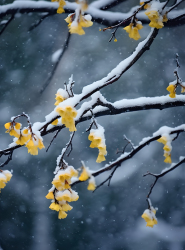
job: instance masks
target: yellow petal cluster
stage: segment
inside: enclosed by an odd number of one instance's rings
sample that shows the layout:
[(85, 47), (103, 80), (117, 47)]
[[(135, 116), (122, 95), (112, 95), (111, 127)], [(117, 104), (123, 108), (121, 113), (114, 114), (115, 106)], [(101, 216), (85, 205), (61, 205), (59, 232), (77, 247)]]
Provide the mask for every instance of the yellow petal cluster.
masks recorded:
[(83, 166), (82, 168), (83, 168), (82, 172), (79, 178), (80, 181), (87, 181), (85, 180), (89, 179), (90, 175), (86, 167)]
[(164, 26), (163, 22), (167, 22), (168, 20), (167, 16), (165, 13), (164, 17), (160, 15), (158, 11), (154, 10), (148, 10), (150, 11), (146, 11), (145, 13), (148, 17), (151, 22), (150, 21), (149, 26), (155, 28), (160, 29), (164, 27)]
[(38, 155), (38, 148), (40, 149), (45, 148), (43, 143), (42, 140), (43, 139), (38, 138), (35, 134), (33, 135), (32, 135), (30, 140), (29, 141), (26, 145), (26, 146), (28, 149), (28, 153), (30, 153), (32, 155)]
[(59, 2), (59, 6), (57, 10), (57, 13), (60, 14), (64, 12), (65, 12), (63, 8), (66, 4), (67, 3), (63, 0), (50, 0), (53, 2)]
[(70, 14), (65, 20), (68, 24), (69, 31), (71, 34), (74, 33), (81, 35), (84, 35), (85, 33), (85, 32), (82, 27), (89, 27), (93, 25), (93, 23), (90, 19), (89, 21), (90, 18), (91, 20), (90, 15), (82, 15), (80, 12), (79, 19), (78, 17), (76, 21), (75, 18), (75, 14)]
[(96, 189), (96, 185), (94, 176), (91, 176), (90, 181), (89, 179), (89, 183), (87, 189), (91, 191), (94, 191)]
[(11, 137), (12, 136), (19, 138), (20, 134), (21, 123), (20, 125), (20, 123), (12, 122), (14, 123), (10, 122), (8, 123), (7, 123), (4, 125), (7, 130), (6, 133), (9, 133)]
[(56, 99), (55, 97), (56, 101), (54, 105), (56, 106), (60, 103), (64, 101), (65, 99), (63, 96), (58, 93), (56, 95)]
[(69, 131), (72, 132), (77, 130), (75, 126), (75, 122), (74, 119), (77, 115), (77, 112), (73, 107), (69, 106), (65, 106), (67, 107), (62, 108), (64, 107), (58, 107), (56, 110), (62, 118), (62, 122), (68, 129), (69, 127)]
[(69, 166), (65, 169), (60, 169), (53, 180), (52, 183), (54, 185), (54, 189), (51, 190), (46, 196), (47, 199), (49, 199), (53, 200), (49, 208), (53, 210), (55, 210), (59, 212), (58, 217), (59, 219), (63, 219), (67, 217), (67, 213), (66, 212), (71, 210), (72, 206), (69, 205), (68, 202), (77, 201), (79, 197), (77, 192), (71, 189), (71, 185), (70, 187), (72, 177), (78, 177), (78, 172), (71, 166)]
[(99, 153), (98, 157), (96, 161), (97, 163), (101, 163), (101, 162), (106, 160), (105, 157), (106, 153), (107, 155), (106, 146), (103, 139), (102, 138), (97, 136), (92, 132), (91, 132), (88, 137), (89, 140), (92, 141), (90, 145), (91, 148), (97, 148), (99, 149)]
[(171, 152), (172, 148), (170, 143), (166, 136), (163, 136), (157, 140), (159, 142), (165, 145), (164, 146), (163, 148), (164, 150), (164, 155), (165, 159), (164, 162), (166, 163), (170, 163), (170, 164), (172, 163), (171, 156)]
[(138, 30), (142, 29), (143, 27), (141, 23), (137, 23), (134, 27), (134, 25), (135, 24), (131, 23), (129, 25), (124, 28), (123, 28), (129, 35), (129, 37), (135, 40), (137, 40), (141, 38), (141, 37)]
[(16, 144), (20, 145), (24, 145), (29, 139), (30, 141), (31, 135), (32, 134), (30, 134), (28, 129), (23, 129), (25, 130), (21, 131), (20, 135), (18, 139), (17, 141), (16, 139)]
[(11, 177), (12, 177), (12, 173), (11, 172), (7, 170), (3, 171), (1, 169), (0, 174), (0, 191), (1, 193), (1, 189), (5, 187), (7, 182), (10, 181)]
[(170, 92), (169, 96), (172, 98), (175, 98), (176, 96), (176, 85), (171, 84), (165, 89), (168, 89), (166, 90)]
[(141, 217), (147, 222), (146, 226), (150, 227), (154, 228), (152, 227), (158, 223), (155, 215), (156, 214), (156, 210), (152, 208), (153, 209), (146, 209), (142, 215)]

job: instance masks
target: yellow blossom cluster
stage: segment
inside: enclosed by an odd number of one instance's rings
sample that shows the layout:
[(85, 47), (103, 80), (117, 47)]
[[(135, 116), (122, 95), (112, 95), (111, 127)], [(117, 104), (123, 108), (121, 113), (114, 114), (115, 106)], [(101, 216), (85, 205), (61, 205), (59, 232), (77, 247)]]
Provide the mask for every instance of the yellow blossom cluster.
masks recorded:
[(67, 3), (63, 0), (50, 0), (53, 2), (59, 2), (59, 6), (57, 10), (57, 13), (60, 14), (64, 12), (65, 12), (63, 8), (66, 4)]
[(170, 163), (170, 164), (172, 163), (171, 158), (171, 149), (172, 151), (171, 141), (167, 139), (167, 137), (165, 136), (163, 136), (157, 140), (159, 142), (165, 145), (164, 146), (163, 148), (164, 150), (164, 155), (165, 159), (164, 162), (166, 163)]
[(19, 138), (20, 134), (20, 132), (21, 124), (19, 123), (13, 122), (15, 123), (11, 122), (8, 122), (10, 123), (7, 123), (4, 125), (7, 130), (6, 133), (9, 133), (11, 137), (12, 136)]
[[(97, 130), (91, 130), (91, 132), (88, 137), (88, 138), (91, 142), (90, 147), (93, 148), (97, 148), (99, 149), (99, 153), (98, 157), (96, 161), (97, 163), (101, 163), (101, 162), (106, 160), (105, 157), (107, 154), (105, 142), (105, 139), (103, 137), (99, 136), (98, 137), (99, 131)], [(102, 132), (101, 135), (103, 136)]]
[(28, 149), (28, 153), (32, 154), (33, 155), (38, 155), (38, 148), (40, 149), (44, 148), (43, 142), (42, 141), (42, 137), (40, 136), (40, 132), (38, 131), (34, 133), (29, 131), (31, 130), (27, 128), (25, 128), (21, 130), (20, 131), (21, 125), (20, 123), (13, 122), (9, 122), (4, 125), (7, 130), (6, 133), (8, 133), (12, 136), (16, 137), (15, 143), (18, 145), (25, 145)]
[(141, 37), (138, 30), (142, 29), (143, 27), (141, 23), (139, 22), (135, 24), (134, 23), (130, 23), (129, 25), (124, 28), (123, 28), (129, 35), (129, 37), (135, 40), (138, 40), (140, 37), (141, 39)]
[(90, 172), (88, 167), (82, 166), (82, 170), (83, 168), (81, 175), (79, 176), (79, 180), (81, 181), (85, 181), (89, 179), (89, 183), (87, 189), (91, 191), (94, 191), (96, 187), (95, 179), (94, 176), (92, 176), (91, 172)]
[(56, 175), (52, 182), (54, 188), (52, 188), (46, 196), (47, 199), (51, 199), (53, 201), (52, 202), (49, 208), (51, 209), (59, 212), (58, 217), (59, 219), (63, 219), (67, 217), (67, 213), (66, 212), (71, 210), (73, 207), (68, 204), (68, 202), (77, 201), (79, 197), (77, 192), (71, 189), (71, 185), (70, 187), (72, 177), (78, 177), (78, 172), (71, 166), (69, 166), (65, 169), (60, 169)]
[(146, 226), (154, 228), (152, 227), (158, 223), (157, 220), (156, 215), (155, 217), (156, 211), (152, 206), (150, 209), (146, 209), (142, 215), (141, 217), (147, 222)]
[(146, 11), (145, 13), (151, 22), (150, 21), (149, 26), (155, 28), (160, 29), (164, 27), (164, 26), (163, 22), (167, 22), (168, 20), (167, 15), (162, 16), (162, 14), (161, 16), (157, 10), (151, 10), (153, 9)]
[(93, 22), (91, 20), (91, 16), (89, 15), (83, 15), (82, 16), (81, 11), (79, 15), (76, 19), (76, 15), (74, 13), (69, 15), (68, 16), (65, 20), (68, 24), (69, 31), (71, 34), (74, 33), (81, 35), (84, 35), (85, 33), (85, 32), (82, 27), (89, 27), (93, 25)]
[(1, 193), (1, 189), (5, 187), (7, 182), (10, 181), (11, 177), (12, 177), (12, 173), (10, 171), (6, 170), (2, 171), (1, 169), (0, 174), (0, 191)]
[(58, 107), (56, 110), (62, 118), (62, 124), (64, 124), (68, 129), (69, 127), (69, 131), (72, 132), (77, 130), (75, 126), (75, 122), (74, 119), (77, 115), (77, 111), (75, 110), (76, 109), (70, 106), (65, 106), (67, 107)]

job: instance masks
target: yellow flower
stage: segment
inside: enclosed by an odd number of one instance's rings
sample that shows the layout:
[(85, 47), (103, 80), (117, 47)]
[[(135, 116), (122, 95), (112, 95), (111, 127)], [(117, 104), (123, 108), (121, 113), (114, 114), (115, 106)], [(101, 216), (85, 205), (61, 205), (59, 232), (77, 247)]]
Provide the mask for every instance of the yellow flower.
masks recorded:
[(20, 145), (24, 145), (31, 137), (31, 135), (28, 130), (29, 129), (24, 129), (17, 140), (16, 141), (15, 140), (16, 144)]
[(85, 33), (82, 27), (89, 27), (93, 25), (93, 22), (91, 20), (91, 16), (89, 15), (82, 15), (80, 12), (80, 18), (79, 16), (78, 20), (75, 20), (74, 14), (71, 14), (64, 20), (68, 23), (69, 31), (71, 34), (74, 33), (81, 35), (84, 35)]
[(46, 196), (47, 199), (54, 199), (54, 195), (53, 192), (49, 192)]
[(172, 161), (171, 159), (171, 155), (172, 154), (164, 153), (165, 158), (166, 157), (164, 161), (166, 163), (170, 163), (171, 165)]
[(166, 90), (170, 92), (169, 96), (172, 98), (175, 98), (176, 96), (176, 85), (171, 84), (165, 89), (168, 89)]
[(56, 106), (60, 103), (64, 101), (65, 99), (63, 96), (58, 93), (56, 95), (56, 99), (55, 97), (56, 101), (54, 105)]
[(57, 125), (58, 123), (58, 119), (54, 120), (51, 124), (53, 125)]
[(63, 8), (66, 4), (67, 3), (63, 0), (50, 0), (53, 2), (59, 2), (59, 6), (57, 10), (57, 13), (60, 14), (64, 12), (65, 12)]
[(9, 133), (11, 137), (12, 136), (19, 138), (20, 134), (20, 132), (21, 124), (19, 123), (14, 122), (15, 125), (14, 125), (10, 122), (8, 123), (7, 123), (4, 125), (7, 130), (6, 133)]
[(158, 11), (154, 10), (149, 10), (151, 11), (146, 11), (145, 13), (148, 17), (151, 22), (150, 21), (149, 26), (154, 28), (161, 29), (163, 26), (164, 28), (164, 26), (163, 22), (167, 22), (168, 21), (167, 16), (165, 13), (164, 17), (159, 14)]
[(171, 148), (167, 145), (166, 145), (163, 147), (164, 151), (168, 151), (167, 152), (171, 151)]
[(89, 183), (87, 189), (91, 191), (94, 191), (96, 189), (96, 185), (94, 176), (91, 176), (90, 181), (89, 179)]
[(61, 107), (58, 107), (56, 110), (62, 118), (62, 123), (68, 128), (69, 128), (70, 133), (71, 132), (76, 131), (75, 123), (74, 119), (77, 115), (77, 111), (73, 108), (70, 106), (66, 106), (65, 108)]
[(164, 145), (168, 142), (166, 137), (164, 136), (163, 136), (157, 140), (159, 142), (164, 144)]
[(60, 205), (54, 202), (50, 205), (49, 209), (50, 208), (52, 210), (54, 210), (59, 211), (60, 209)]
[(141, 217), (147, 222), (146, 226), (154, 228), (152, 227), (157, 224), (157, 220), (155, 216), (156, 210), (154, 209), (146, 209)]
[(73, 191), (75, 190), (69, 189), (67, 190), (57, 192), (56, 197), (57, 200), (60, 201), (65, 201), (70, 202), (78, 200), (79, 196), (78, 196), (77, 192)]
[(1, 193), (1, 189), (5, 187), (7, 182), (9, 182), (12, 177), (12, 173), (10, 171), (6, 170), (1, 172), (0, 170), (0, 191)]
[(135, 40), (139, 40), (137, 39), (141, 38), (138, 30), (142, 29), (144, 27), (139, 23), (138, 23), (134, 26), (133, 22), (132, 24), (131, 22), (129, 25), (122, 29), (126, 30), (126, 31), (129, 35), (129, 37)]
[(83, 166), (83, 170), (79, 178), (80, 181), (87, 181), (85, 180), (89, 179), (90, 176), (86, 168), (86, 167)]
[(95, 131), (95, 133), (93, 132), (90, 133), (88, 137), (89, 140), (92, 141), (90, 145), (91, 148), (97, 148), (99, 149), (99, 153), (98, 157), (96, 161), (97, 163), (101, 163), (101, 162), (106, 160), (104, 156), (107, 154), (105, 142), (104, 143), (105, 139), (103, 137), (103, 139), (99, 136), (97, 136), (95, 135), (96, 131), (97, 130), (92, 130)]
[(65, 211), (60, 210), (58, 215), (58, 219), (63, 219), (67, 217), (67, 213), (63, 212)]
[(45, 148), (41, 139), (39, 138), (34, 134), (26, 145), (26, 146), (28, 149), (28, 153), (30, 153), (32, 155), (38, 155), (38, 148), (40, 149)]

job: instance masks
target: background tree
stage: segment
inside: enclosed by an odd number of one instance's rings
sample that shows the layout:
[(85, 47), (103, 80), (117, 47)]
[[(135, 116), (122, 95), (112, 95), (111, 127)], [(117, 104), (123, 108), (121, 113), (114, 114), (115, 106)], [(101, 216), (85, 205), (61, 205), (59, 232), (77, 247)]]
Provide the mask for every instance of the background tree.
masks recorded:
[[(81, 159), (93, 171), (98, 185), (111, 179), (111, 188), (104, 186), (92, 195), (86, 190), (87, 184), (79, 184), (74, 187), (79, 193), (80, 199), (74, 204), (74, 208), (63, 221), (58, 221), (56, 214), (48, 209), (49, 202), (44, 198), (52, 182), (56, 159), (69, 140), (71, 134), (62, 126), (48, 127), (42, 131), (45, 148), (49, 145), (56, 131), (60, 129), (47, 154), (41, 150), (38, 156), (30, 156), (24, 147), (13, 150), (13, 160), (1, 170), (14, 169), (13, 177), (1, 194), (1, 224), (0, 240), (3, 249), (53, 249), (69, 247), (73, 249), (125, 249), (146, 248), (150, 244), (151, 249), (162, 248), (180, 249), (184, 247), (183, 178), (183, 157), (183, 145), (184, 127), (176, 127), (183, 124), (183, 115), (184, 95), (176, 95), (176, 98), (170, 98), (166, 89), (169, 83), (179, 79), (179, 72), (184, 80), (183, 65), (184, 67), (183, 31), (184, 16), (183, 1), (168, 1), (163, 3), (169, 12), (168, 21), (162, 29), (154, 29), (150, 34), (149, 20), (142, 8), (136, 16), (145, 26), (140, 30), (142, 45), (137, 46), (139, 41), (131, 40), (122, 28), (134, 22), (133, 15), (141, 6), (138, 1), (100, 1), (90, 2), (86, 13), (92, 15), (94, 24), (85, 30), (86, 36), (68, 35), (64, 14), (57, 15), (58, 3), (27, 1), (17, 1), (8, 5), (7, 1), (0, 7), (1, 27), (1, 125), (1, 148), (5, 149), (12, 140), (4, 132), (4, 124), (10, 121), (10, 117), (24, 112), (29, 114), (32, 123), (45, 120), (44, 116), (53, 110), (54, 96), (59, 88), (64, 88), (64, 84), (73, 72), (74, 86), (72, 91), (87, 103), (76, 107), (78, 114), (76, 122), (77, 131), (73, 139), (73, 150), (69, 157), (65, 157), (65, 161), (76, 168), (81, 167)], [(106, 147), (108, 152), (106, 159), (107, 167), (111, 172), (103, 171), (105, 164), (95, 164), (98, 150), (89, 148), (88, 133), (84, 133), (91, 123), (92, 114), (89, 110), (82, 119), (79, 115), (88, 109), (92, 109), (97, 122), (105, 128)], [(161, 137), (162, 133), (152, 134), (164, 125), (172, 127), (171, 132), (175, 135), (173, 143), (172, 160), (179, 167), (162, 178), (158, 176), (141, 178), (145, 172), (160, 173), (167, 166), (164, 162), (162, 145), (155, 141)], [(147, 206), (144, 202), (154, 180), (158, 180), (151, 196), (153, 205), (158, 207), (157, 217), (159, 224), (149, 231), (140, 217)], [(101, 94), (96, 94), (92, 99), (86, 99), (81, 95), (83, 87), (88, 85), (106, 76), (119, 62), (123, 61), (118, 70), (97, 83), (107, 87), (101, 89)], [(66, 13), (73, 13), (78, 5), (74, 3), (67, 3), (64, 7)], [(9, 149), (1, 151), (2, 165), (12, 153)], [(97, 30), (119, 24), (120, 28), (114, 33), (115, 29), (102, 32)], [(176, 52), (180, 55), (180, 70), (173, 76), (174, 69), (178, 68), (178, 61), (174, 61)], [(127, 144), (126, 152), (131, 152), (128, 156), (121, 153)], [(22, 117), (18, 120), (26, 126), (26, 119)], [(87, 98), (94, 92), (88, 91)], [(114, 44), (115, 34), (118, 41)], [(112, 43), (107, 42), (113, 36)], [(142, 143), (142, 139), (151, 136)]]

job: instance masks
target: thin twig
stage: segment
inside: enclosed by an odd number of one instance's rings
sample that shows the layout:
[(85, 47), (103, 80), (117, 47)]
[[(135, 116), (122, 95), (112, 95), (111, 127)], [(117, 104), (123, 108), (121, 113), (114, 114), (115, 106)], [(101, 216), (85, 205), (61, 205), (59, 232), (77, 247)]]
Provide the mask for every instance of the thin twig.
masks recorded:
[(40, 91), (40, 94), (42, 94), (48, 86), (50, 83), (54, 75), (59, 64), (61, 60), (69, 45), (69, 41), (70, 41), (71, 34), (68, 32), (67, 38), (64, 44), (63, 49), (55, 64), (52, 69), (48, 78)]
[(0, 169), (1, 168), (8, 164), (12, 159), (13, 151), (11, 151), (8, 155), (8, 157), (6, 161), (0, 165)]
[(1, 35), (10, 23), (14, 18), (14, 14), (12, 14), (9, 20), (5, 23), (3, 28), (1, 29), (0, 34)]
[(31, 26), (28, 31), (29, 31), (29, 32), (33, 30), (40, 25), (43, 21), (44, 20), (48, 17), (52, 15), (50, 14), (45, 14), (47, 15), (43, 15), (37, 22), (32, 25)]
[(47, 149), (46, 150), (47, 153), (49, 149), (54, 140), (58, 135), (61, 130), (62, 129), (58, 129), (56, 133), (52, 139)]

